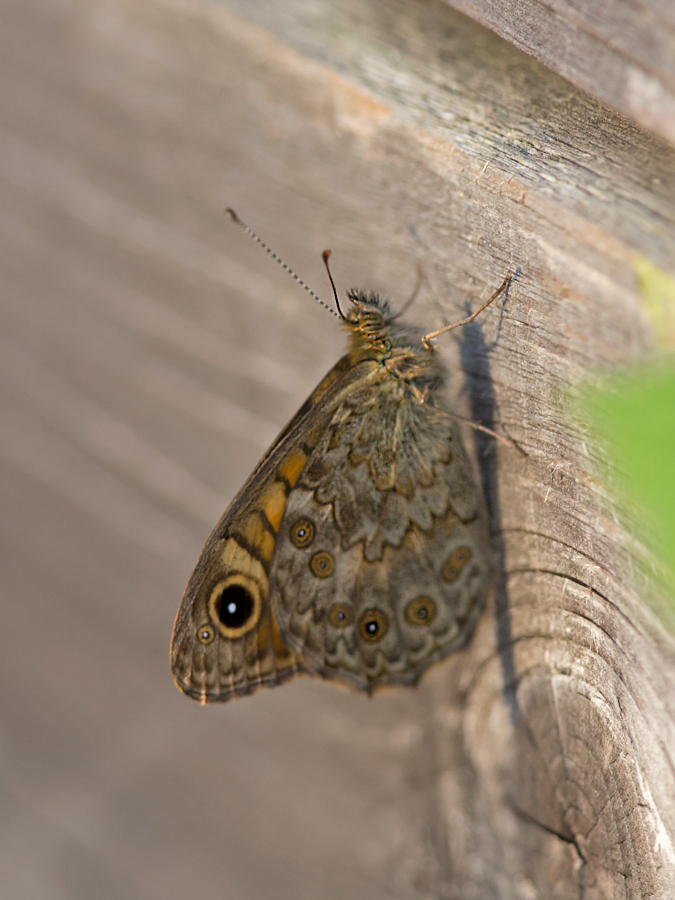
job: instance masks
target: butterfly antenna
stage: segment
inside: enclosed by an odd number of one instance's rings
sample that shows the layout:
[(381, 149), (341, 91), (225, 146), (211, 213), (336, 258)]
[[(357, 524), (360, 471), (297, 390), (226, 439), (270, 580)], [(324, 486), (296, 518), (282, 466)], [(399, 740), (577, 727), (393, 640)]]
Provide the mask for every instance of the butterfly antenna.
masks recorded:
[(328, 260), (332, 252), (328, 249), (323, 252), (322, 256), (328, 275), (332, 288), (337, 310), (339, 317), (345, 321), (347, 321), (340, 307), (338, 294), (336, 288), (329, 266)]
[(242, 221), (233, 209), (227, 207), (226, 211), (232, 220), (238, 225), (255, 241), (299, 284), (322, 306), (337, 317), (345, 318), (340, 311), (339, 315), (327, 304), (266, 244), (266, 243)]

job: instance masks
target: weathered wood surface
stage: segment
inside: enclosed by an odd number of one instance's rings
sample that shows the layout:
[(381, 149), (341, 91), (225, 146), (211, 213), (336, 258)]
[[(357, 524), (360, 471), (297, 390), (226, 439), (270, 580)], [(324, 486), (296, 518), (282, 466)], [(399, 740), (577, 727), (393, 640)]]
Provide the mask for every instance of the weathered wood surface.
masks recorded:
[[(441, 2), (415, 3), (163, 3), (156, 0), (5, 0), (0, 9), (1, 348), (2, 632), (1, 872), (6, 896), (40, 898), (423, 898), (671, 898), (675, 892), (675, 661), (673, 642), (651, 611), (642, 549), (616, 515), (597, 468), (599, 453), (573, 407), (574, 390), (595, 368), (635, 358), (650, 344), (632, 274), (637, 253), (670, 270), (675, 259), (675, 153)], [(338, 283), (378, 289), (396, 301), (408, 295), (421, 262), (427, 284), (411, 315), (430, 327), (463, 314), (514, 268), (522, 270), (506, 304), (445, 345), (458, 410), (508, 430), (530, 455), (476, 441), (502, 571), (495, 599), (468, 649), (431, 672), (418, 689), (365, 698), (308, 679), (218, 708), (200, 708), (175, 690), (168, 671), (168, 641), (178, 600), (204, 537), (270, 441), (340, 352), (342, 337), (331, 318), (299, 292), (222, 214), (231, 204), (316, 288), (325, 284), (319, 252), (330, 244)]]
[(510, 3), (500, 0), (445, 0), (454, 8), (471, 16), (572, 82), (673, 144), (675, 140), (675, 5), (671, 0), (519, 0)]

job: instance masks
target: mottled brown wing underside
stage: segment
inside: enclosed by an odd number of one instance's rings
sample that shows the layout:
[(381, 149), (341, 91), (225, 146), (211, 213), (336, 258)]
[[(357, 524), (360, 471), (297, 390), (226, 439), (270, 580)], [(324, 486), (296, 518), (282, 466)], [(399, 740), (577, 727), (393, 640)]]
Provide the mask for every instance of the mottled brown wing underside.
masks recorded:
[(304, 469), (286, 505), (272, 566), (272, 598), (285, 639), (307, 666), (322, 676), (344, 680), (367, 692), (385, 684), (414, 684), (426, 668), (467, 642), (486, 598), (490, 575), (485, 514), (454, 422), (445, 412), (420, 404), (415, 407), (392, 399), (387, 409), (384, 396), (357, 392), (340, 407)]

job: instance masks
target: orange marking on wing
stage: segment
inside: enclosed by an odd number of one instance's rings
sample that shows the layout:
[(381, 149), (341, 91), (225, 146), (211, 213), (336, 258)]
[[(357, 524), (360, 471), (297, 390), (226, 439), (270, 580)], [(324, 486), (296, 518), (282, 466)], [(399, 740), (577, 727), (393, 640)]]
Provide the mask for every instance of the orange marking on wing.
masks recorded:
[(265, 490), (261, 499), (262, 509), (274, 531), (278, 532), (281, 521), (287, 500), (287, 496), (283, 482), (279, 481), (273, 481)]
[(265, 528), (260, 518), (257, 514), (253, 514), (248, 517), (242, 532), (242, 535), (247, 545), (255, 549), (264, 560), (269, 562), (272, 558), (275, 542), (274, 538)]
[(282, 477), (293, 487), (303, 468), (307, 459), (307, 455), (301, 450), (296, 450), (283, 461), (279, 467), (279, 475)]

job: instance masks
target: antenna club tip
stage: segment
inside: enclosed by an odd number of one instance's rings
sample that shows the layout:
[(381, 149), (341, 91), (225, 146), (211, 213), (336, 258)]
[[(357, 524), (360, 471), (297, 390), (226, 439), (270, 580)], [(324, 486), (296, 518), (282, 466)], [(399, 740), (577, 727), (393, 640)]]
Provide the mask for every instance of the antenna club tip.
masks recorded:
[(232, 220), (236, 222), (240, 222), (241, 221), (236, 213), (233, 209), (228, 207), (225, 211), (229, 215)]
[(331, 255), (332, 251), (329, 249), (323, 250), (322, 257), (325, 263), (328, 259)]

